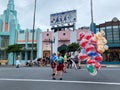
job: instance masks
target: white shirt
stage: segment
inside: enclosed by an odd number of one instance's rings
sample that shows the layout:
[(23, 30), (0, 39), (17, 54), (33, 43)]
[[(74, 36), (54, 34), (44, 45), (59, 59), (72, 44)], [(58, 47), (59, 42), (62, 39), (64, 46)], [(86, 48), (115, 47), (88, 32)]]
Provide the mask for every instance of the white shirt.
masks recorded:
[(21, 65), (20, 60), (16, 60), (16, 65), (20, 65), (20, 63)]

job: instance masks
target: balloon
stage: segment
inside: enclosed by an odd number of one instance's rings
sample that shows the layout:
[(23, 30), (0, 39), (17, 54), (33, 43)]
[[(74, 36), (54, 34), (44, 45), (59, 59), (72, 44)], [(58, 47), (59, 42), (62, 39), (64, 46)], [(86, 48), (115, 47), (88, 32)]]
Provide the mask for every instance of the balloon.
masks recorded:
[(95, 68), (93, 65), (87, 65), (87, 70), (91, 73), (93, 73)]
[(100, 63), (96, 62), (95, 64), (94, 62), (94, 65), (97, 70), (100, 69), (101, 66)]
[(97, 50), (101, 53), (103, 53), (105, 50), (103, 45), (98, 45)]
[(104, 30), (100, 30), (100, 31), (104, 37), (105, 33)]
[(97, 32), (96, 35), (97, 39), (101, 39), (103, 36), (101, 32)]
[(96, 62), (96, 60), (94, 60), (88, 59), (86, 63), (89, 64), (97, 63)]
[(107, 50), (108, 50), (109, 47), (106, 45), (104, 45), (104, 49)]
[(86, 35), (85, 38), (88, 40), (93, 36), (92, 33), (90, 33)]
[(82, 32), (79, 34), (80, 40), (82, 40), (85, 35), (86, 34)]
[(89, 74), (93, 76), (97, 75), (97, 70), (95, 68), (93, 73), (91, 73)]
[(95, 37), (92, 37), (90, 41), (91, 44), (96, 45), (97, 43), (97, 39), (96, 41)]
[(89, 45), (85, 47), (86, 52), (90, 51), (91, 50), (94, 48), (94, 45)]
[(107, 41), (105, 37), (101, 38), (103, 39), (103, 43), (106, 44), (107, 42)]
[(103, 57), (100, 55), (96, 55), (94, 58), (95, 60), (99, 62), (103, 60)]
[(88, 40), (86, 39), (82, 39), (80, 43), (80, 46), (84, 48), (88, 42)]
[(87, 69), (90, 75), (95, 76), (97, 74), (97, 70), (95, 69), (94, 65), (87, 65)]
[(79, 59), (82, 60), (86, 59), (88, 56), (85, 52), (85, 54), (80, 53), (78, 56)]
[(96, 52), (95, 52), (90, 51), (86, 54), (91, 57), (98, 55), (97, 54)]

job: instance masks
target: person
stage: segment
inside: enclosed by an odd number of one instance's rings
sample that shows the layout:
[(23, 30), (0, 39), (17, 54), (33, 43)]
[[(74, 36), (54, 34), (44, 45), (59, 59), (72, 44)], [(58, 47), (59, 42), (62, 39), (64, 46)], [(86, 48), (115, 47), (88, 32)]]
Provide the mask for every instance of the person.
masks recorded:
[(50, 58), (50, 63), (52, 70), (52, 74), (53, 80), (56, 78), (54, 77), (56, 72), (57, 67), (57, 63), (56, 62), (57, 58), (56, 53), (53, 53), (51, 57)]
[(77, 69), (81, 69), (80, 63), (81, 63), (79, 59), (78, 58), (78, 54), (77, 52), (74, 58), (74, 61), (76, 65)]
[(68, 60), (67, 61), (67, 68), (70, 68), (71, 70), (72, 66), (71, 55), (69, 53), (67, 56)]
[(67, 57), (67, 53), (65, 53), (64, 58), (64, 73), (68, 72), (66, 70), (67, 66), (67, 62), (68, 58)]
[(56, 71), (54, 79), (56, 79), (57, 74), (59, 73), (60, 80), (62, 80), (63, 70), (64, 64), (63, 66), (64, 60), (64, 58), (60, 55), (62, 54), (58, 53), (57, 62), (57, 71)]
[(33, 63), (31, 59), (30, 61), (28, 61), (26, 62), (26, 66), (31, 67), (33, 66)]
[(16, 61), (16, 68), (19, 68), (21, 63), (20, 62), (20, 56), (18, 54)]

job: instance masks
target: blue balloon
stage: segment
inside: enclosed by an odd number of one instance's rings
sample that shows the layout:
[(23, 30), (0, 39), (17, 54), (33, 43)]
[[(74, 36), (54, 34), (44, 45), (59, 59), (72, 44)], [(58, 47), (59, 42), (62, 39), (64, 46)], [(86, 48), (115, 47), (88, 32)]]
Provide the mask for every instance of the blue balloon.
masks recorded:
[(92, 57), (97, 55), (97, 53), (96, 52), (92, 52), (90, 51), (86, 54), (88, 54), (88, 56)]

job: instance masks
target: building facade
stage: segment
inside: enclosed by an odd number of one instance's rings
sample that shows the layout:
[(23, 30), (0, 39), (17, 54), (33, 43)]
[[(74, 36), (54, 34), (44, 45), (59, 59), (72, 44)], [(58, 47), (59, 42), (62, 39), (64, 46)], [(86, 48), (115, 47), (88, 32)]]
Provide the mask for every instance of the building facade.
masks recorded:
[(114, 18), (110, 21), (97, 25), (97, 31), (104, 30), (105, 32), (105, 36), (108, 42), (107, 44), (109, 47), (109, 49), (106, 53), (105, 51), (104, 61), (107, 61), (109, 63), (119, 63), (120, 61), (120, 22), (116, 17)]
[[(17, 11), (15, 9), (14, 0), (9, 0), (7, 5), (7, 9), (5, 10), (4, 11), (2, 15), (0, 15), (0, 60), (8, 60), (8, 64), (10, 65), (14, 63), (12, 62), (16, 62), (14, 61), (13, 60), (13, 53), (7, 54), (6, 49), (9, 45), (18, 44), (22, 46), (22, 52), (20, 54), (21, 58), (19, 58), (25, 62), (26, 60), (30, 60), (30, 56), (32, 39), (32, 34), (33, 30), (31, 28), (31, 30), (29, 29), (23, 30), (20, 28), (20, 24), (18, 22), (17, 15)], [(41, 32), (41, 31), (39, 28), (35, 30), (34, 41), (34, 58), (38, 56), (39, 54), (39, 52), (37, 52), (37, 49), (40, 47), (38, 46), (40, 42), (38, 42), (39, 38), (38, 38)], [(14, 58), (15, 61), (17, 59), (15, 58)]]

